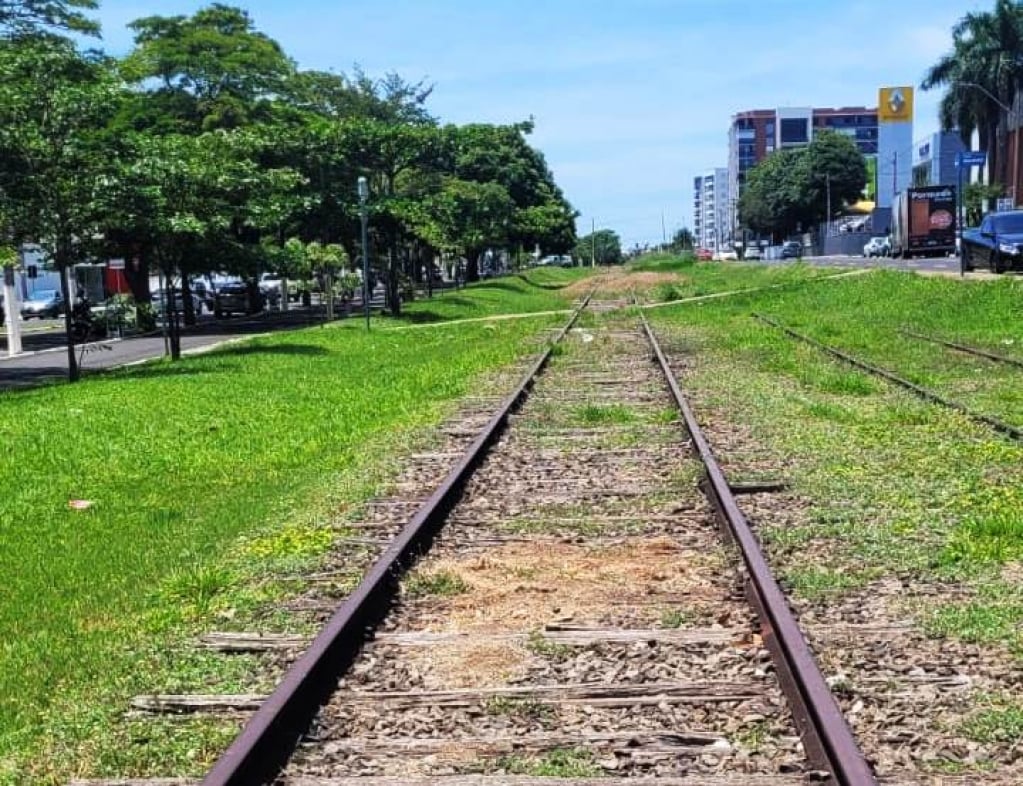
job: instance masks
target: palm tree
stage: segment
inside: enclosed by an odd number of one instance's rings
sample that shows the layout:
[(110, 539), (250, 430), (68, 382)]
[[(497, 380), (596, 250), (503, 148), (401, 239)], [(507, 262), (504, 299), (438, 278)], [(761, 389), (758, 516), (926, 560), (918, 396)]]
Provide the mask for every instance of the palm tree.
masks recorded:
[(996, 0), (993, 11), (968, 13), (953, 28), (953, 49), (929, 69), (921, 85), (925, 91), (941, 85), (947, 88), (940, 104), (940, 119), (943, 130), (958, 129), (965, 143), (969, 144), (974, 130), (979, 132), (980, 148), (989, 155), (989, 172), (998, 174), (1003, 183), (1007, 181), (1005, 158), (1002, 154), (1007, 128), (1007, 118), (1003, 107), (1013, 104), (1017, 92), (1023, 82), (1023, 4), (1015, 0)]

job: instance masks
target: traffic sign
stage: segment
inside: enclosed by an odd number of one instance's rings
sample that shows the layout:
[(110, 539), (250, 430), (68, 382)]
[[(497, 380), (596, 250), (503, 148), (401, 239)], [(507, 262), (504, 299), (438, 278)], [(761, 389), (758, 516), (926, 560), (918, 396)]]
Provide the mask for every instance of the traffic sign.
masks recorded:
[(986, 162), (986, 153), (983, 151), (963, 151), (956, 154), (955, 167), (963, 167), (984, 166)]

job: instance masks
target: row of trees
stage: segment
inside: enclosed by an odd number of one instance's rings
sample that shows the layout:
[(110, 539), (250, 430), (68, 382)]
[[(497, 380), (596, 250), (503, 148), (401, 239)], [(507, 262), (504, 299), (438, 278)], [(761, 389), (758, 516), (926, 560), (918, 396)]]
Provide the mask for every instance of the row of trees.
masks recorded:
[(1007, 116), (1003, 108), (1015, 105), (1017, 93), (1023, 85), (1023, 5), (1017, 0), (996, 0), (992, 11), (967, 13), (952, 30), (952, 49), (929, 69), (920, 86), (925, 89), (945, 88), (939, 107), (940, 120), (943, 130), (958, 130), (966, 144), (970, 146), (973, 133), (977, 132), (980, 149), (988, 153), (988, 170), (993, 178), (1004, 184), (1018, 179), (1018, 173), (1008, 174), (1009, 156), (1005, 155), (1006, 124)]
[(739, 221), (741, 225), (755, 232), (784, 238), (801, 229), (807, 229), (838, 214), (847, 205), (859, 200), (866, 183), (867, 169), (865, 158), (851, 139), (838, 133), (825, 131), (817, 133), (807, 147), (783, 149), (769, 155), (749, 171), (738, 204)]
[(354, 76), (299, 70), (276, 42), (257, 30), (245, 10), (216, 3), (190, 16), (153, 16), (133, 21), (135, 47), (119, 60), (94, 50), (83, 51), (64, 35), (69, 31), (96, 33), (98, 27), (82, 13), (96, 6), (95, 0), (30, 0), (0, 4), (0, 246), (37, 241), (60, 269), (97, 256), (132, 259), (126, 272), (136, 300), (148, 300), (149, 273), (158, 268), (187, 288), (189, 276), (217, 270), (248, 277), (266, 269), (288, 276), (311, 255), (294, 253), (295, 242), (339, 250), (319, 257), (356, 260), (361, 255), (358, 177), (368, 179), (371, 257), (386, 284), (389, 308), (398, 312), (402, 277), (417, 275), (439, 252), (465, 256), (470, 281), (478, 276), (477, 259), (487, 247), (532, 248), (539, 244), (547, 253), (567, 253), (576, 243), (573, 210), (556, 184), (543, 156), (526, 141), (533, 124), (442, 126), (425, 108), (432, 88), (391, 75), (377, 81), (356, 70)]

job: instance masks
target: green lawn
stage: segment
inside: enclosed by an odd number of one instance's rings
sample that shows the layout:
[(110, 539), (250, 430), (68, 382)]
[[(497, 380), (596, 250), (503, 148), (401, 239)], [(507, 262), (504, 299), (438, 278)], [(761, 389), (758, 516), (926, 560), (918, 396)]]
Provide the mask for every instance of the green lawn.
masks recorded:
[[(398, 332), (375, 329), (367, 335), (358, 321), (261, 338), (175, 363), (160, 362), (87, 379), (83, 382), (0, 395), (0, 430), (5, 448), (0, 475), (0, 572), (5, 578), (0, 600), (0, 783), (60, 783), (73, 774), (199, 771), (232, 731), (207, 721), (123, 723), (120, 717), (131, 694), (172, 688), (249, 690), (247, 659), (218, 659), (175, 646), (203, 627), (223, 596), (236, 603), (251, 596), (251, 557), (315, 559), (331, 542), (326, 526), (342, 507), (369, 495), (383, 462), (421, 427), (437, 421), (482, 373), (538, 351), (535, 334), (565, 319), (556, 315), (494, 324), (476, 323)], [(446, 317), (567, 307), (554, 289), (495, 288), (495, 282), (457, 293), (462, 304), (445, 304)], [(71, 500), (87, 500), (88, 509), (72, 509)], [(412, 315), (432, 306), (421, 302), (408, 309)], [(190, 732), (204, 728), (199, 744)]]
[[(752, 312), (762, 312), (808, 335), (902, 375), (969, 406), (1023, 427), (1022, 377), (1019, 370), (904, 336), (908, 329), (1023, 357), (1023, 282), (1012, 277), (978, 283), (892, 272), (876, 272), (861, 276), (657, 310), (650, 313), (676, 349), (698, 358), (683, 380), (703, 404), (705, 415), (743, 422), (789, 468), (796, 490), (815, 500), (810, 526), (765, 527), (764, 533), (779, 553), (794, 556), (787, 578), (797, 593), (810, 599), (855, 590), (879, 576), (906, 574), (964, 581), (977, 595), (933, 609), (932, 631), (1022, 647), (1023, 594), (1004, 572), (1023, 560), (1023, 446), (940, 406), (926, 404), (911, 394), (847, 366), (751, 317)], [(798, 555), (813, 554), (812, 569)]]

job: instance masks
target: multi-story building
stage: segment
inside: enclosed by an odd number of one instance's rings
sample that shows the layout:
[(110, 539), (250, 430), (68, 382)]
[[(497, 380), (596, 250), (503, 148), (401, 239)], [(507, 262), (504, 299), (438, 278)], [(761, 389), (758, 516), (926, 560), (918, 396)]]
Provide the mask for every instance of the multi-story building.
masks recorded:
[(699, 247), (715, 251), (725, 246), (732, 241), (729, 207), (728, 170), (724, 168), (716, 168), (694, 178), (694, 235), (696, 243)]
[(744, 111), (733, 116), (729, 133), (728, 187), (734, 203), (741, 192), (747, 171), (775, 150), (806, 145), (811, 142), (815, 133), (829, 130), (849, 136), (865, 156), (876, 156), (878, 152), (878, 113), (876, 108), (858, 107), (827, 108), (790, 107)]

